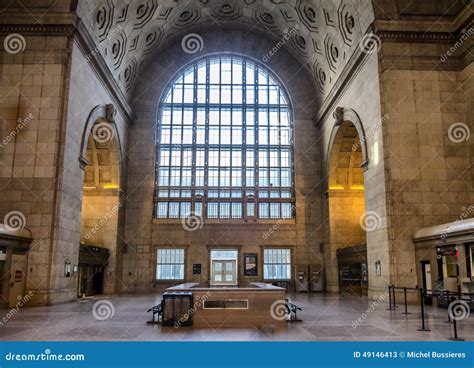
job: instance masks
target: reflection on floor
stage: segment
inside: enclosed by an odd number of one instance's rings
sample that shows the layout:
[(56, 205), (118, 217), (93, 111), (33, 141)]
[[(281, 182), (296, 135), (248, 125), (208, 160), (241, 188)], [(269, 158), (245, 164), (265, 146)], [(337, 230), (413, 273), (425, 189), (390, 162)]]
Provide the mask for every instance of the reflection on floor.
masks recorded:
[[(99, 340), (163, 341), (167, 340), (190, 341), (210, 341), (235, 340), (239, 341), (268, 340), (299, 341), (340, 340), (438, 340), (445, 341), (452, 333), (452, 324), (445, 323), (447, 311), (427, 306), (427, 325), (432, 332), (419, 332), (420, 322), (419, 306), (409, 306), (410, 315), (406, 316), (402, 314), (402, 306), (395, 312), (386, 310), (387, 304), (376, 305), (366, 297), (342, 296), (331, 294), (290, 294), (290, 299), (304, 309), (298, 315), (304, 322), (288, 324), (286, 329), (276, 331), (271, 329), (198, 329), (190, 327), (166, 328), (156, 325), (146, 325), (151, 315), (145, 311), (157, 300), (161, 300), (161, 295), (131, 295), (92, 299), (47, 307), (24, 308), (15, 313), (4, 310), (0, 311), (0, 316), (4, 318), (0, 331), (0, 340)], [(97, 300), (109, 300), (114, 308), (114, 314), (110, 319), (99, 321), (94, 318), (92, 311), (93, 305)], [(457, 323), (459, 336), (468, 340), (474, 340), (474, 315)]]

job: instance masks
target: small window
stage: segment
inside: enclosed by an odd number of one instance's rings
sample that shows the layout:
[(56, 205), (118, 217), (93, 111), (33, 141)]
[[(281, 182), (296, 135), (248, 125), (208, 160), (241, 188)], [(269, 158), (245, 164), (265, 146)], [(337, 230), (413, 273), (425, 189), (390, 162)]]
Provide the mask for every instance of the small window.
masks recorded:
[(289, 280), (291, 277), (291, 249), (264, 249), (264, 279), (271, 280)]
[(157, 250), (157, 259), (156, 280), (184, 280), (184, 249), (166, 248), (161, 248)]

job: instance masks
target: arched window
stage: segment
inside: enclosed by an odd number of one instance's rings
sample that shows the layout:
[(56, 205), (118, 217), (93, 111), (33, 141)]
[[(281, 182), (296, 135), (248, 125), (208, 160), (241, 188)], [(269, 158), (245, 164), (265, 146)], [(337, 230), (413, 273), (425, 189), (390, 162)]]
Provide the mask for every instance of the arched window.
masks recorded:
[(293, 176), (293, 127), (292, 114), (288, 98), (283, 86), (268, 69), (246, 58), (238, 56), (213, 56), (199, 61), (181, 71), (167, 89), (160, 104), (158, 120), (157, 151), (158, 158), (155, 202), (156, 218), (184, 218), (192, 214), (208, 218), (231, 219), (247, 219), (292, 218), (294, 213)]

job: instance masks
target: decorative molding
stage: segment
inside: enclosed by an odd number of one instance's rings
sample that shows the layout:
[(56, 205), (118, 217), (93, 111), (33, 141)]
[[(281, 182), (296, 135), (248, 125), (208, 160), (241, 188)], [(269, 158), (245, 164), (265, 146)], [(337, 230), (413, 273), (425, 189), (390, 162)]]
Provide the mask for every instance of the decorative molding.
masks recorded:
[[(116, 110), (113, 104), (108, 104), (104, 106), (100, 105), (95, 106), (91, 111), (88, 116), (85, 124), (81, 139), (80, 154), (78, 159), (80, 164), (81, 169), (84, 169), (89, 163), (86, 157), (86, 152), (88, 144), (88, 140), (92, 130), (92, 127), (99, 121), (105, 122), (111, 125), (116, 139), (119, 152), (119, 158), (122, 159), (122, 148), (120, 138), (115, 122), (114, 118)], [(122, 181), (122, 174), (119, 175)]]
[(25, 24), (0, 24), (0, 34), (13, 33), (19, 33), (23, 35), (30, 36), (71, 36), (74, 32), (77, 26), (73, 23), (69, 24), (54, 24), (50, 25), (46, 24), (45, 25)]
[[(316, 123), (317, 128), (321, 129), (325, 121), (333, 109), (334, 106), (351, 84), (351, 83), (356, 77), (371, 54), (362, 51), (360, 47), (357, 47), (347, 62), (343, 70), (332, 87), (328, 95), (324, 98), (323, 103), (314, 120)], [(367, 30), (366, 35), (370, 34), (372, 30), (372, 26)]]
[[(362, 122), (359, 116), (356, 111), (350, 108), (336, 107), (333, 116), (335, 119), (334, 125), (331, 132), (326, 159), (326, 165), (329, 165), (331, 152), (335, 138), (339, 129), (344, 122), (348, 122), (352, 123), (355, 127), (357, 131), (359, 138), (361, 149), (362, 156), (362, 160), (360, 166), (364, 171), (368, 170), (369, 159), (368, 157), (367, 144), (365, 132)], [(326, 172), (329, 172), (329, 167), (326, 167)]]
[(401, 31), (379, 30), (376, 29), (376, 33), (382, 41), (393, 42), (425, 43), (451, 43), (456, 41), (456, 34), (449, 32), (432, 32), (410, 31)]
[(111, 71), (107, 65), (84, 24), (82, 22), (77, 25), (75, 35), (75, 39), (82, 52), (91, 65), (106, 89), (114, 99), (118, 107), (124, 115), (128, 123), (132, 125), (136, 118), (133, 111)]

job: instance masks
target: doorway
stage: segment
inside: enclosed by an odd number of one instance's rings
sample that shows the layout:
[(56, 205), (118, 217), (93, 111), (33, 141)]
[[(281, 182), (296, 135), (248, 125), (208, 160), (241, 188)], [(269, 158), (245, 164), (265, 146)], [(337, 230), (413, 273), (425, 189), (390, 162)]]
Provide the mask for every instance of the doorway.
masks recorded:
[(429, 261), (421, 261), (422, 271), (422, 289), (427, 290), (424, 297), (425, 298), (424, 302), (428, 305), (432, 305), (432, 286), (431, 269), (431, 265)]
[(238, 251), (236, 250), (211, 250), (210, 258), (211, 260), (211, 266), (210, 285), (238, 285), (238, 274), (237, 269)]
[(15, 307), (19, 300), (23, 298), (25, 288), (26, 280), (26, 269), (27, 265), (26, 258), (25, 254), (12, 254), (12, 262), (10, 276), (9, 304), (10, 309), (11, 308)]

